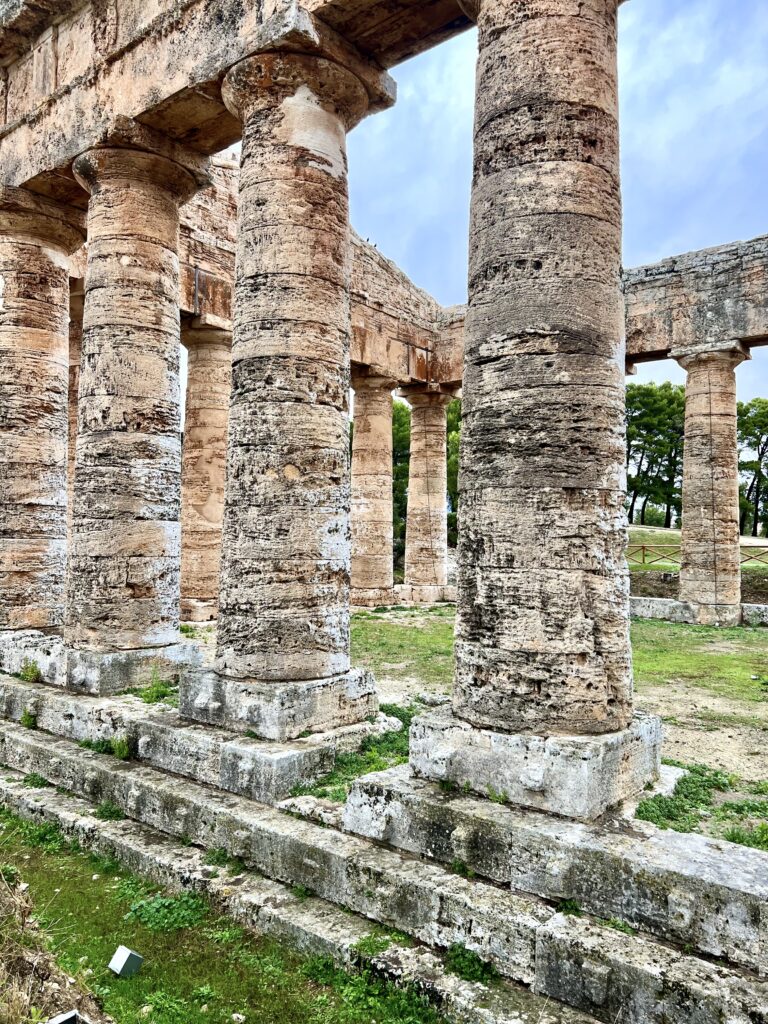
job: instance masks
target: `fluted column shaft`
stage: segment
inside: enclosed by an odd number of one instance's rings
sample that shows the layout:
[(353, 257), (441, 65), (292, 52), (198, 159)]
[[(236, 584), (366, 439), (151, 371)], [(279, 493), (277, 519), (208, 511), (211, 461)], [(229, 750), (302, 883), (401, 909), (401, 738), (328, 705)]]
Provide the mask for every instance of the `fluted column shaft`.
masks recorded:
[(453, 397), (449, 394), (409, 389), (402, 389), (401, 394), (411, 404), (411, 433), (405, 556), (405, 583), (415, 587), (433, 586), (444, 587), (447, 582), (447, 490), (446, 409)]
[(349, 670), (349, 576), (350, 572), (348, 410), (350, 332), (348, 196), (345, 133), (366, 108), (367, 98), (361, 83), (342, 67), (322, 58), (273, 53), (247, 59), (228, 74), (223, 94), (229, 108), (242, 119), (243, 131), (238, 217), (232, 383), (216, 664), (221, 675), (270, 681), (322, 679)]
[(180, 546), (179, 266), (177, 253), (180, 204), (197, 189), (191, 174), (169, 159), (138, 150), (104, 149), (87, 152), (74, 162), (75, 176), (89, 193), (87, 262), (72, 525), (72, 547), (68, 580), (66, 639), (71, 650), (86, 654), (71, 661), (70, 682), (103, 692), (125, 684), (142, 671), (142, 656), (161, 655), (178, 639)]
[(624, 504), (624, 358), (620, 260), (621, 227), (616, 50), (616, 0), (568, 4), (542, 0), (481, 0), (478, 21), (479, 35), (463, 409), (455, 711), (474, 725), (526, 733), (600, 733), (623, 729), (633, 717)]
[(353, 602), (385, 601), (393, 586), (393, 539), (392, 392), (395, 382), (385, 377), (360, 375), (353, 378), (355, 397), (351, 476), (351, 533), (352, 537), (351, 576)]
[(711, 625), (737, 625), (741, 618), (741, 590), (736, 378), (734, 369), (748, 356), (741, 346), (735, 344), (731, 349), (678, 356), (678, 360), (687, 372), (682, 502), (682, 543), (679, 599), (694, 604), (698, 622)]
[(182, 340), (188, 352), (188, 368), (182, 465), (181, 603), (181, 617), (188, 620), (205, 621), (217, 616), (218, 590), (225, 480), (227, 423), (231, 388), (231, 330), (201, 327), (182, 329)]
[(67, 488), (68, 492), (68, 520), (71, 524), (73, 502), (76, 446), (78, 414), (78, 397), (82, 348), (84, 300), (83, 281), (77, 280), (72, 282), (70, 287), (69, 352), (68, 442)]
[[(0, 476), (3, 480), (0, 501), (0, 632), (34, 630), (60, 633), (63, 623), (67, 504), (68, 344), (69, 291), (68, 256), (81, 246), (84, 236), (82, 214), (19, 189), (0, 187)], [(12, 661), (3, 662), (6, 668), (17, 668)]]

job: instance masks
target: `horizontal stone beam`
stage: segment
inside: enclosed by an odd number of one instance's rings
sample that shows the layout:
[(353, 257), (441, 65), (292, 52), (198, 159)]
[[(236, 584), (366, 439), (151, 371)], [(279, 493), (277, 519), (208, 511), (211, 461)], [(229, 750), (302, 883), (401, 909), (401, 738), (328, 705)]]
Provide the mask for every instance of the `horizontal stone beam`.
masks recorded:
[(114, 17), (104, 17), (104, 5), (88, 5), (29, 41), (29, 49), (6, 69), (6, 125), (0, 137), (0, 162), (6, 184), (21, 185), (34, 182), (42, 191), (46, 174), (68, 170), (73, 158), (108, 136), (119, 116), (137, 119), (206, 154), (216, 152), (239, 137), (239, 127), (222, 105), (218, 84), (226, 70), (250, 54), (278, 49), (322, 54), (344, 65), (364, 83), (373, 111), (394, 103), (395, 87), (391, 77), (373, 60), (363, 56), (330, 28), (292, 0), (280, 0), (249, 7), (244, 15), (240, 0), (184, 0), (153, 5), (149, 12), (140, 0), (114, 0), (108, 7)]

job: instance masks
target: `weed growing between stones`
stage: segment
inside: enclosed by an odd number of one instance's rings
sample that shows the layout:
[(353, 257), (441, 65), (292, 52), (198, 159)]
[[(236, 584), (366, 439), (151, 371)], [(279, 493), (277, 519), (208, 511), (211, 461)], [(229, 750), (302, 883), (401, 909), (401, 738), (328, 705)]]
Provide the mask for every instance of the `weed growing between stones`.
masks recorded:
[(19, 721), (21, 726), (28, 729), (33, 730), (37, 730), (37, 715), (25, 708), (20, 717)]
[(452, 944), (448, 949), (445, 956), (445, 964), (448, 971), (466, 981), (481, 982), (488, 982), (496, 978), (497, 972), (493, 965), (484, 961), (474, 952), (467, 949), (462, 944)]
[[(185, 1024), (202, 1019), (210, 1024), (232, 1024), (233, 1015), (241, 1015), (247, 1024), (440, 1024), (440, 1014), (414, 989), (399, 989), (367, 971), (352, 976), (325, 959), (309, 959), (274, 941), (252, 935), (207, 905), (205, 916), (196, 920), (197, 904), (182, 903), (110, 861), (94, 857), (71, 846), (57, 828), (43, 834), (35, 827), (0, 809), (0, 861), (29, 883), (35, 916), (49, 933), (52, 954), (66, 974), (86, 981), (112, 1019), (129, 1024)], [(144, 955), (141, 971), (131, 980), (117, 979), (106, 967), (118, 944), (125, 944)], [(171, 932), (164, 926), (170, 923), (182, 925)], [(162, 926), (153, 930), (140, 919)], [(131, 913), (131, 907), (141, 904), (142, 910)], [(156, 898), (173, 901), (171, 905), (159, 903)], [(53, 842), (53, 853), (43, 848)]]
[(21, 668), (17, 677), (26, 682), (38, 684), (44, 681), (43, 674), (37, 663), (31, 659), (25, 658), (22, 662)]
[(122, 760), (126, 760), (130, 759), (133, 753), (132, 744), (129, 738), (125, 736), (120, 736), (109, 739), (97, 740), (92, 740), (86, 739), (79, 741), (78, 745), (82, 748), (91, 750), (98, 753), (110, 755)]
[(475, 871), (462, 861), (457, 858), (450, 863), (450, 869), (453, 873), (465, 878), (470, 879), (475, 877)]
[(94, 816), (101, 821), (116, 821), (125, 819), (125, 815), (117, 805), (108, 800), (100, 803), (94, 812)]
[(402, 730), (366, 738), (359, 751), (337, 755), (334, 770), (311, 784), (295, 787), (292, 796), (312, 795), (338, 802), (344, 802), (355, 779), (363, 775), (383, 770), (404, 763), (408, 760), (408, 745), (410, 724), (418, 709), (385, 704), (381, 706), (381, 711), (390, 716), (398, 718), (403, 724)]
[(558, 912), (570, 916), (575, 916), (580, 917), (583, 913), (581, 906), (577, 900), (571, 899), (563, 899), (558, 903), (557, 908)]
[(364, 959), (374, 957), (381, 954), (394, 945), (410, 947), (414, 944), (410, 936), (397, 931), (378, 930), (373, 932), (359, 941), (353, 948)]
[(151, 705), (163, 703), (173, 707), (178, 707), (178, 685), (161, 678), (158, 671), (157, 667), (153, 667), (149, 682), (145, 687), (141, 687), (128, 689), (123, 693), (137, 696), (146, 704)]
[(37, 773), (33, 772), (25, 776), (21, 784), (27, 788), (48, 788), (51, 784), (43, 777)]
[(242, 874), (246, 869), (244, 863), (240, 858), (232, 856), (223, 848), (214, 848), (206, 851), (204, 858), (204, 863), (210, 866), (227, 868), (233, 874)]

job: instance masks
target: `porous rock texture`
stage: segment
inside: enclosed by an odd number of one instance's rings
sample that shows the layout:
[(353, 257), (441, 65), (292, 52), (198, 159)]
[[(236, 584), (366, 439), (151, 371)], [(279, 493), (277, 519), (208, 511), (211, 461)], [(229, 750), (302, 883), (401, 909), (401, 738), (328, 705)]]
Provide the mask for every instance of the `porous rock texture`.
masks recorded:
[[(84, 307), (84, 294), (81, 281), (70, 279), (69, 331), (69, 385), (68, 408), (68, 453), (67, 476), (67, 501), (68, 523), (71, 523), (73, 503), (75, 460), (78, 416), (78, 397), (82, 348), (83, 313)], [(64, 602), (62, 594), (62, 616)]]
[(83, 215), (19, 189), (1, 188), (0, 193), (0, 475), (3, 487), (0, 502), (0, 631), (60, 631), (63, 624), (63, 586), (66, 558), (69, 304), (68, 255), (83, 243)]
[(179, 612), (180, 508), (179, 275), (177, 250), (180, 204), (197, 189), (192, 174), (171, 160), (142, 150), (106, 149), (90, 151), (77, 159), (73, 171), (89, 193), (87, 265), (70, 562), (68, 578), (66, 636), (71, 655), (69, 684), (108, 691), (122, 688), (148, 669), (141, 655), (160, 656), (177, 641)]
[[(258, 704), (263, 687), (274, 687), (274, 707), (287, 702), (286, 720), (262, 735), (280, 739), (357, 720), (375, 710), (375, 696), (345, 704), (349, 668), (350, 512), (348, 410), (350, 371), (349, 244), (346, 133), (368, 110), (368, 98), (361, 81), (341, 66), (323, 58), (270, 53), (247, 59), (230, 71), (224, 83), (224, 99), (243, 124), (235, 288), (232, 396), (230, 411), (216, 662), (220, 685), (196, 681), (197, 694), (187, 703), (193, 710), (207, 699), (227, 710), (237, 690), (245, 705), (251, 681)], [(302, 704), (318, 713), (300, 725), (294, 712)], [(307, 681), (308, 702), (299, 699), (302, 681)], [(210, 707), (200, 708), (199, 718), (209, 721)], [(258, 715), (251, 726), (258, 731), (263, 725)], [(333, 719), (323, 717), (323, 708), (334, 712)], [(245, 717), (228, 710), (229, 720)]]
[(181, 486), (181, 615), (183, 620), (206, 621), (215, 618), (217, 614), (221, 536), (224, 502), (227, 424), (231, 385), (231, 332), (226, 329), (200, 326), (183, 328), (182, 339), (188, 354), (188, 362)]
[(739, 457), (737, 441), (737, 410), (735, 368), (748, 356), (742, 345), (735, 343), (726, 349), (676, 356), (686, 372), (685, 437), (683, 468), (680, 600), (695, 605), (697, 622), (707, 625), (738, 625), (741, 620), (741, 585), (739, 507)]
[(457, 715), (480, 727), (549, 733), (599, 733), (625, 729), (632, 716), (627, 570), (625, 562), (623, 312), (620, 289), (621, 214), (618, 151), (616, 60), (616, 0), (485, 0), (478, 11), (479, 42), (463, 410), (455, 708)]
[(446, 408), (453, 394), (411, 386), (399, 392), (411, 404), (411, 434), (405, 554), (405, 584), (417, 587), (444, 587), (447, 583), (447, 470), (446, 447)]
[(392, 405), (392, 391), (396, 381), (385, 377), (357, 374), (353, 376), (354, 400), (354, 424), (351, 469), (351, 582), (353, 603), (360, 604), (370, 600), (377, 604), (393, 588)]

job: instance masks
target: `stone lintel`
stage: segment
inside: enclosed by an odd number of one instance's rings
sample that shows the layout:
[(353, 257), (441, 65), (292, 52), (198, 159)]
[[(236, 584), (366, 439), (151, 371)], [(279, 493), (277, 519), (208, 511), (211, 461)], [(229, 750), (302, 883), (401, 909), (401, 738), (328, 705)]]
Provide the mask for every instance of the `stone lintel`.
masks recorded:
[(458, 792), (453, 794), (414, 776), (406, 765), (362, 777), (355, 782), (344, 809), (344, 830), (441, 863), (462, 863), (478, 876), (517, 891), (555, 902), (565, 899), (576, 900), (584, 911), (602, 918), (615, 918), (664, 940), (691, 946), (703, 954), (724, 958), (762, 974), (768, 974), (768, 918), (764, 912), (768, 895), (768, 854), (707, 837), (659, 829), (646, 822), (612, 817), (599, 824), (565, 821), (539, 812), (504, 806)]
[(284, 741), (297, 738), (307, 731), (322, 732), (362, 721), (379, 710), (374, 677), (364, 669), (352, 669), (346, 673), (322, 679), (297, 682), (269, 682), (226, 677), (212, 670), (188, 671), (182, 676), (180, 691), (180, 712), (186, 718), (239, 731), (251, 731), (264, 739)]
[(171, 681), (178, 679), (183, 668), (201, 664), (202, 652), (195, 644), (180, 642), (175, 644), (160, 647), (106, 652), (72, 649), (66, 651), (66, 688), (72, 691), (103, 696), (119, 693), (137, 686), (146, 685), (155, 677)]
[(411, 729), (410, 764), (417, 776), (435, 781), (450, 783), (510, 804), (586, 821), (594, 820), (613, 807), (643, 791), (646, 784), (655, 782), (659, 775), (662, 732), (660, 718), (636, 713), (628, 729), (599, 735), (541, 735), (497, 732), (473, 727), (448, 710), (439, 709), (422, 715), (413, 722)]
[[(231, 334), (233, 329), (232, 319), (221, 317), (211, 313), (204, 313), (195, 317), (189, 322), (189, 329), (192, 331), (214, 331), (227, 333)], [(182, 327), (182, 341), (185, 329)]]

